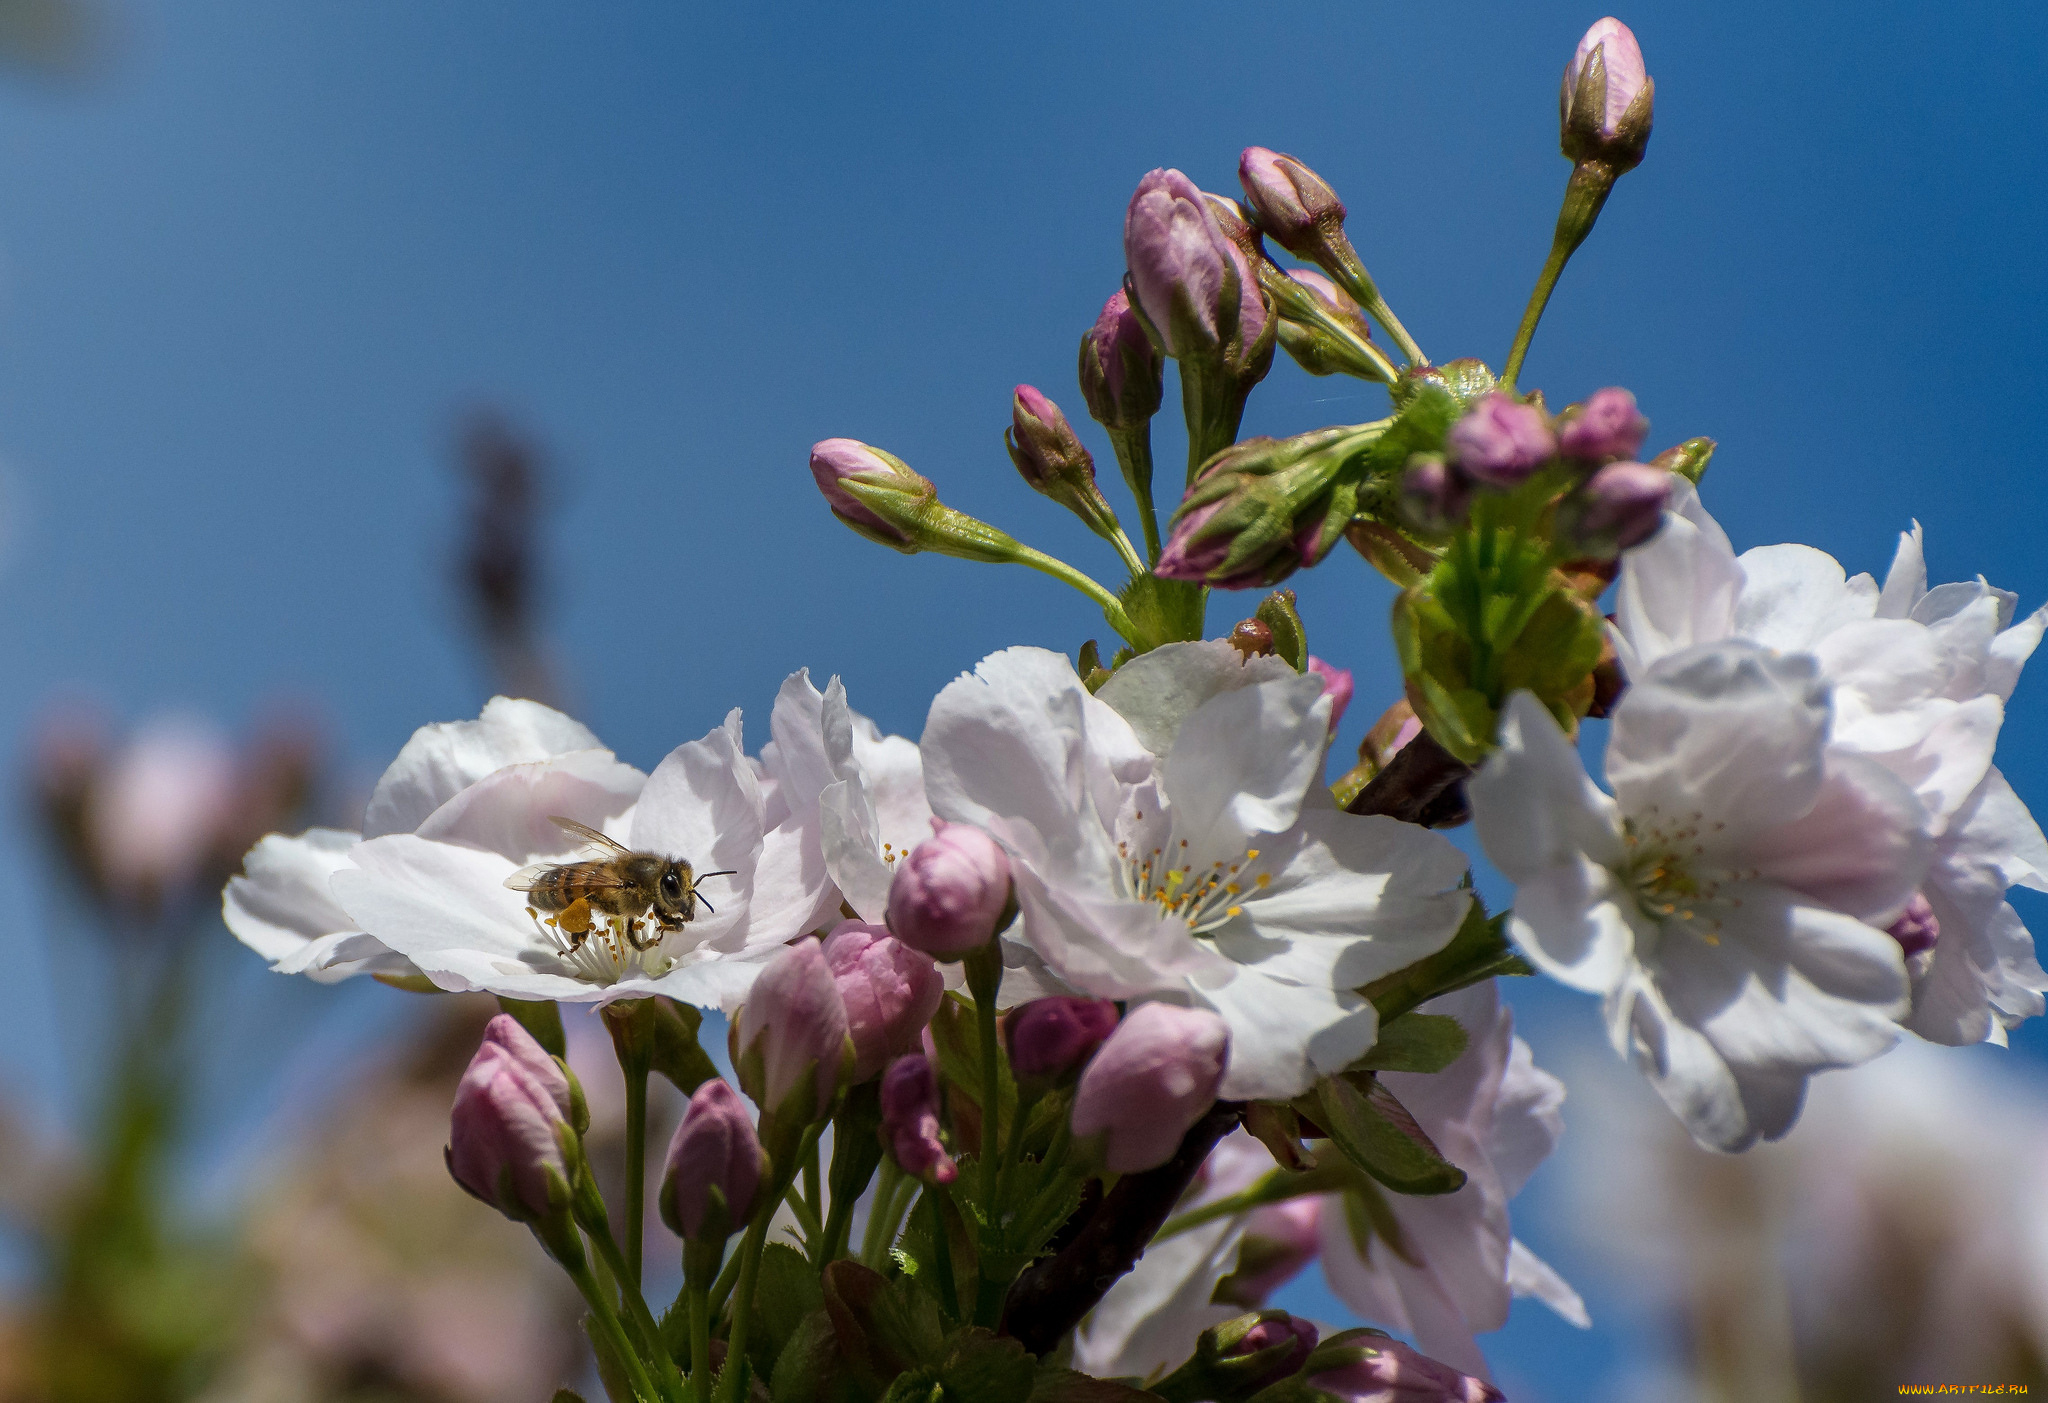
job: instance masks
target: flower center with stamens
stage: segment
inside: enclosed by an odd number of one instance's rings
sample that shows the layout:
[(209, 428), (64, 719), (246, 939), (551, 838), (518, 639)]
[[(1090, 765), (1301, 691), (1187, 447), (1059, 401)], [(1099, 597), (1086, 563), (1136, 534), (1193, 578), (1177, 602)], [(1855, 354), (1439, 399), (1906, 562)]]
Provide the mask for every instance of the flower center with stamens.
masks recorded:
[(1158, 904), (1162, 914), (1181, 919), (1194, 934), (1206, 933), (1241, 913), (1240, 899), (1247, 890), (1262, 891), (1272, 883), (1272, 873), (1256, 870), (1262, 850), (1249, 847), (1234, 858), (1203, 863), (1190, 853), (1187, 840), (1177, 840), (1171, 851), (1157, 846), (1148, 851), (1134, 850), (1129, 842), (1119, 842), (1126, 896)]
[(636, 949), (628, 935), (627, 922), (621, 918), (597, 916), (579, 940), (576, 934), (543, 917), (536, 921), (551, 950), (572, 976), (590, 983), (607, 986), (636, 975), (659, 979), (677, 963), (663, 948), (676, 933), (661, 931), (650, 915), (639, 918), (632, 933), (646, 949)]
[(1740, 904), (1740, 898), (1724, 894), (1725, 886), (1754, 874), (1709, 861), (1701, 838), (1706, 830), (1704, 816), (1697, 812), (1672, 821), (1661, 817), (1653, 806), (1645, 817), (1624, 819), (1623, 837), (1627, 852), (1615, 875), (1625, 886), (1643, 915), (1656, 922), (1676, 921), (1710, 945), (1718, 944), (1723, 914)]

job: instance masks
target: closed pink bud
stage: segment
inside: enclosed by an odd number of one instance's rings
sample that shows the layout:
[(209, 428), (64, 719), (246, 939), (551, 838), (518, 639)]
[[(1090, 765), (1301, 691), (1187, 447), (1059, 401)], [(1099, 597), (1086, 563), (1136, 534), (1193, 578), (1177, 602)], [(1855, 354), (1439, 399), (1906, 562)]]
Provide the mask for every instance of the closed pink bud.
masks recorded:
[(1221, 231), (1203, 193), (1179, 170), (1159, 169), (1145, 175), (1128, 206), (1124, 236), (1127, 265), (1137, 306), (1159, 337), (1167, 354), (1180, 357), (1219, 347), (1224, 310), (1236, 297), (1234, 247)]
[(1027, 1002), (1010, 1013), (1006, 1022), (1006, 1036), (1012, 1073), (1021, 1086), (1034, 1084), (1041, 1089), (1060, 1084), (1076, 1074), (1118, 1024), (1117, 1006), (1109, 1000), (1056, 995)]
[(1274, 1319), (1261, 1320), (1225, 1351), (1226, 1357), (1251, 1355), (1284, 1344), (1292, 1346), (1266, 1377), (1267, 1382), (1292, 1376), (1306, 1363), (1319, 1338), (1319, 1330), (1312, 1322), (1289, 1315)]
[(516, 1062), (546, 1090), (565, 1119), (574, 1119), (574, 1096), (569, 1078), (563, 1067), (518, 1020), (508, 1014), (500, 1013), (487, 1022), (482, 1041), (484, 1047), (497, 1046)]
[(1517, 486), (1557, 452), (1557, 443), (1541, 410), (1495, 392), (1484, 397), (1449, 430), (1445, 446), (1452, 460), (1470, 476), (1486, 484), (1505, 489)]
[(1558, 504), (1556, 529), (1561, 540), (1589, 556), (1606, 558), (1648, 540), (1660, 528), (1675, 476), (1654, 466), (1631, 462), (1617, 462), (1600, 468), (1582, 485)]
[(1504, 1396), (1493, 1386), (1428, 1357), (1393, 1339), (1375, 1338), (1361, 1347), (1367, 1357), (1309, 1378), (1308, 1385), (1329, 1395), (1339, 1403), (1502, 1403)]
[(1910, 959), (1931, 949), (1938, 943), (1941, 931), (1940, 923), (1931, 905), (1923, 894), (1916, 892), (1897, 921), (1888, 928), (1888, 932), (1899, 944), (1905, 956)]
[(529, 1222), (561, 1210), (566, 1205), (570, 1170), (562, 1139), (569, 1131), (566, 1110), (556, 1097), (556, 1088), (535, 1072), (531, 1062), (496, 1040), (483, 1042), (458, 1084), (451, 1113), (450, 1140), (444, 1155), (450, 1172), (463, 1189), (516, 1221)]
[(1288, 251), (1310, 259), (1320, 243), (1344, 221), (1346, 209), (1329, 185), (1298, 159), (1254, 145), (1243, 150), (1238, 171), (1248, 204), (1260, 229)]
[[(738, 1066), (742, 1086), (767, 1116), (789, 1111), (805, 1124), (824, 1118), (853, 1060), (847, 1011), (818, 940), (805, 937), (772, 958), (756, 980), (740, 1013), (737, 1026)], [(786, 1107), (792, 1095), (808, 1087), (811, 1094)]]
[(1470, 481), (1440, 457), (1433, 455), (1417, 455), (1406, 468), (1400, 481), (1400, 505), (1409, 522), (1421, 531), (1431, 534), (1441, 534), (1453, 530), (1464, 521), (1469, 510), (1472, 492)]
[(1354, 694), (1355, 683), (1352, 671), (1335, 667), (1312, 655), (1307, 661), (1307, 670), (1321, 679), (1325, 695), (1332, 698), (1331, 728), (1334, 732)]
[(1106, 302), (1094, 326), (1082, 337), (1078, 378), (1091, 415), (1108, 429), (1131, 429), (1149, 420), (1157, 411), (1162, 401), (1162, 358), (1132, 310), (1126, 293), (1120, 289)]
[(1012, 901), (1012, 877), (1007, 855), (989, 834), (973, 825), (935, 821), (935, 832), (896, 865), (885, 915), (890, 933), (905, 944), (939, 959), (955, 959), (983, 946), (996, 935)]
[(737, 1093), (722, 1079), (714, 1078), (697, 1087), (669, 1144), (659, 1201), (663, 1221), (685, 1241), (721, 1243), (749, 1220), (768, 1163), (746, 1107)]
[(933, 484), (900, 460), (856, 440), (835, 437), (813, 445), (810, 461), (815, 481), (836, 515), (863, 534), (899, 550), (914, 551), (918, 545), (899, 517), (914, 512), (937, 498)]
[(1598, 21), (1583, 35), (1564, 73), (1560, 97), (1561, 147), (1572, 161), (1600, 160), (1622, 172), (1639, 164), (1650, 136), (1655, 89), (1633, 31), (1616, 18), (1608, 17)]
[(1649, 430), (1649, 422), (1639, 411), (1633, 394), (1617, 386), (1597, 390), (1582, 405), (1567, 410), (1558, 429), (1559, 450), (1566, 456), (1595, 463), (1619, 459), (1633, 459), (1639, 451)]
[(844, 1006), (856, 1057), (850, 1082), (858, 1084), (880, 1073), (892, 1058), (918, 1048), (923, 1030), (937, 1010), (944, 993), (944, 980), (932, 958), (891, 937), (883, 928), (848, 920), (835, 929), (825, 941), (823, 952)]
[(920, 1052), (896, 1058), (884, 1073), (880, 1088), (883, 1133), (895, 1162), (907, 1173), (928, 1183), (947, 1184), (957, 1176), (957, 1168), (940, 1139), (937, 1080), (931, 1062)]
[(1228, 1024), (1216, 1013), (1155, 1002), (1144, 1004), (1130, 1012), (1088, 1064), (1078, 1084), (1072, 1116), (1072, 1133), (1081, 1140), (1102, 1135), (1104, 1160), (1111, 1172), (1126, 1173), (1155, 1168), (1171, 1158), (1184, 1136), (1213, 1105), (1224, 1073), (1229, 1041)]

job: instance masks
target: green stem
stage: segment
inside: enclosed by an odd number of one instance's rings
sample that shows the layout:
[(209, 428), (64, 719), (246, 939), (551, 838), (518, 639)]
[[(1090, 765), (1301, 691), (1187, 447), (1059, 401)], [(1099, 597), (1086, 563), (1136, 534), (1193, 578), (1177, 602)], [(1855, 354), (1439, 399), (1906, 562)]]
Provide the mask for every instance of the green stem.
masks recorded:
[(1001, 977), (1001, 955), (994, 941), (968, 955), (963, 962), (967, 983), (975, 1005), (982, 1087), (980, 1154), (981, 1199), (986, 1220), (993, 1222), (996, 1208), (1000, 1155), (1000, 1067), (998, 1062), (996, 1001)]
[(1148, 419), (1127, 430), (1109, 430), (1110, 437), (1123, 476), (1137, 504), (1148, 561), (1157, 562), (1162, 548), (1151, 486), (1153, 470)]
[(766, 1243), (767, 1229), (773, 1211), (758, 1212), (748, 1228), (741, 1250), (741, 1267), (737, 1286), (725, 1368), (720, 1380), (719, 1403), (736, 1403), (740, 1396), (741, 1381), (746, 1374), (746, 1351), (759, 1265)]
[(1269, 1172), (1247, 1189), (1172, 1218), (1163, 1225), (1152, 1241), (1157, 1243), (1206, 1223), (1269, 1204), (1307, 1195), (1334, 1191), (1349, 1182), (1351, 1175), (1347, 1166), (1332, 1165), (1299, 1172), (1276, 1169)]
[(860, 1260), (871, 1267), (875, 1266), (882, 1248), (883, 1234), (895, 1218), (894, 1203), (904, 1176), (891, 1157), (882, 1164), (863, 1239)]
[[(814, 1264), (822, 1267), (826, 1263), (844, 1255), (850, 1233), (855, 1198), (851, 1195), (838, 1195), (830, 1204), (824, 1227), (822, 1252)], [(880, 1206), (878, 1196), (875, 1206)]]
[(1142, 576), (1150, 573), (1149, 566), (1144, 559), (1139, 556), (1127, 533), (1119, 525), (1110, 540), (1133, 576)]
[(1411, 365), (1428, 365), (1427, 358), (1388, 305), (1350, 243), (1340, 233), (1330, 251), (1330, 259), (1322, 265), (1366, 312), (1385, 329)]
[(621, 1296), (634, 1329), (648, 1355), (654, 1358), (665, 1386), (663, 1397), (679, 1397), (683, 1387), (682, 1377), (663, 1345), (661, 1332), (636, 1282), (626, 1275), (627, 1267), (618, 1243), (608, 1231), (589, 1234), (600, 1257), (619, 1281)]
[(688, 1306), (690, 1321), (691, 1368), (688, 1383), (690, 1403), (708, 1403), (710, 1379), (710, 1317), (707, 1291), (702, 1286), (688, 1289)]
[(648, 1068), (642, 1061), (629, 1066), (621, 1058), (626, 1084), (626, 1154), (625, 1257), (621, 1277), (630, 1294), (637, 1295), (642, 1279), (644, 1240), (644, 1218)]
[(1020, 544), (1012, 558), (1014, 562), (1039, 571), (1076, 589), (1100, 606), (1112, 627), (1130, 643), (1137, 644), (1136, 631), (1117, 596), (1085, 573), (1052, 556)]
[(628, 1376), (629, 1383), (641, 1397), (650, 1400), (671, 1396), (657, 1390), (640, 1355), (627, 1336), (614, 1306), (586, 1262), (563, 1265), (589, 1304), (598, 1333), (602, 1335)]
[(816, 1213), (799, 1189), (793, 1187), (785, 1194), (785, 1201), (798, 1222), (799, 1229), (803, 1232), (806, 1246), (812, 1253), (815, 1265), (818, 1261), (817, 1250), (822, 1244), (823, 1230)]
[(710, 1317), (714, 1321), (723, 1310), (734, 1289), (741, 1266), (741, 1253), (735, 1252), (724, 1264), (710, 1291)]
[(1595, 161), (1575, 165), (1561, 206), (1550, 249), (1519, 326), (1499, 382), (1502, 392), (1512, 392), (1538, 325), (1566, 263), (1589, 234), (1617, 177), (1609, 167)]
[(959, 1320), (960, 1312), (952, 1268), (951, 1245), (943, 1206), (937, 1188), (925, 1187), (920, 1200), (929, 1207), (930, 1228), (933, 1241), (933, 1270), (937, 1279), (939, 1304), (953, 1320)]
[(816, 1224), (821, 1197), (820, 1184), (819, 1136), (807, 1136), (802, 1173), (804, 1206), (809, 1210), (810, 1221)]

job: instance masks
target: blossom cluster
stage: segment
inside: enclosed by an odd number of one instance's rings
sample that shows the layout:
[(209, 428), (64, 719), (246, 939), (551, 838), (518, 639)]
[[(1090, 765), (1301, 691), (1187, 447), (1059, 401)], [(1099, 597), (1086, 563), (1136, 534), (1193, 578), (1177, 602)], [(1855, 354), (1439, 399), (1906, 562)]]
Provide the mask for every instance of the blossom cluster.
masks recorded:
[[(1557, 276), (1647, 144), (1654, 91), (1627, 27), (1601, 20), (1566, 67), (1560, 145), (1573, 165), (1549, 258), (1504, 363), (1429, 360), (1364, 268), (1335, 191), (1299, 159), (1255, 146), (1240, 157), (1241, 202), (1166, 169), (1142, 177), (1125, 213), (1123, 281), (1079, 343), (1079, 387), (1131, 493), (1137, 540), (1103, 492), (1083, 438), (1042, 389), (1018, 386), (1004, 443), (1025, 485), (1065, 506), (1129, 574), (1117, 588), (954, 507), (900, 457), (848, 437), (817, 443), (809, 467), (834, 515), (880, 545), (1034, 569), (1089, 597), (1120, 643), (998, 648), (937, 692), (914, 742), (853, 711), (842, 680), (789, 676), (752, 751), (738, 711), (642, 773), (558, 710), (500, 696), (474, 719), (419, 729), (378, 781), (359, 828), (264, 837), (223, 896), (228, 928), (282, 972), (496, 996), (503, 1004), (455, 1097), (447, 1166), (464, 1189), (530, 1229), (583, 1293), (605, 1386), (619, 1399), (1093, 1400), (1476, 1401), (1499, 1397), (1477, 1341), (1527, 1295), (1583, 1326), (1579, 1295), (1512, 1233), (1508, 1205), (1560, 1138), (1564, 1089), (1515, 1035), (1500, 981), (1542, 973), (1602, 997), (1606, 1031), (1702, 1145), (1734, 1152), (1790, 1131), (1814, 1073), (1871, 1060), (1908, 1035), (1951, 1045), (1989, 1040), (2042, 1009), (2048, 982), (2005, 892), (2048, 883), (2048, 843), (1992, 762), (2004, 704), (2048, 620), (1985, 583), (1928, 588), (1916, 526), (1882, 587), (1799, 545), (1735, 554), (1697, 492), (1715, 444), (1693, 437), (1645, 458), (1651, 425), (1628, 390), (1606, 386), (1558, 410), (1516, 381)], [(1359, 679), (1315, 656), (1293, 592), (1274, 588), (1216, 638), (1206, 619), (1217, 590), (1269, 589), (1348, 544), (1392, 582), (1400, 687), (1346, 771), (1330, 778), (1332, 737)], [(597, 1006), (627, 1079), (629, 1176), (623, 1204), (606, 1204), (582, 1149), (589, 1113), (564, 1057), (560, 1004)], [(1281, 348), (1305, 370), (1384, 386), (1384, 418), (1240, 440), (1243, 410)], [(653, 1198), (681, 1247), (683, 1291), (659, 1318), (643, 1296), (647, 1086), (656, 1073), (689, 1098)], [(1191, 449), (1180, 502), (1161, 525), (1150, 433), (1173, 360)], [(1269, 1303), (1312, 1262), (1366, 1326), (1328, 1332)], [(1469, 821), (1515, 899), (1489, 914), (1446, 828)], [(1579, 759), (1582, 722), (1607, 721), (1604, 791)], [(728, 1020), (726, 1073), (698, 1040), (707, 1010)], [(1315, 267), (1284, 270), (1266, 242)]]

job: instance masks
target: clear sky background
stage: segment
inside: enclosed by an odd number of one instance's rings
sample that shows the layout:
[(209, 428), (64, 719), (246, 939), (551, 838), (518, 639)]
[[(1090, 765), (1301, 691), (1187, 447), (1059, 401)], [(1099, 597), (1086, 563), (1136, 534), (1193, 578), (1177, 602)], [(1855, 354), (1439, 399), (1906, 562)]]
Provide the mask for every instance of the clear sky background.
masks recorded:
[[(854, 705), (914, 736), (934, 691), (989, 650), (1020, 642), (1071, 650), (1107, 630), (1088, 603), (1033, 574), (875, 549), (828, 516), (804, 468), (811, 441), (844, 434), (887, 446), (938, 482), (946, 500), (1089, 568), (1110, 568), (1107, 549), (1017, 482), (999, 443), (1013, 384), (1033, 381), (1082, 419), (1073, 348), (1121, 274), (1120, 218), (1136, 179), (1163, 164), (1225, 191), (1246, 143), (1296, 152), (1340, 190), (1363, 257), (1429, 354), (1501, 360), (1544, 250), (1567, 169), (1555, 146), (1557, 75), (1596, 9), (1563, 4), (688, 5), (107, 0), (104, 44), (84, 77), (0, 84), (0, 629), (0, 741), (15, 752), (55, 695), (92, 695), (127, 721), (170, 707), (239, 725), (280, 695), (315, 701), (344, 772), (366, 783), (418, 724), (474, 714), (488, 688), (448, 579), (460, 494), (448, 464), (457, 414), (488, 401), (547, 445), (557, 474), (547, 617), (582, 717), (641, 766), (743, 705), (758, 745), (776, 684), (796, 666), (845, 676)], [(1985, 574), (2035, 608), (2048, 594), (2042, 532), (2048, 12), (2037, 5), (1723, 2), (1629, 9), (1658, 85), (1656, 137), (1565, 276), (1522, 379), (1560, 403), (1612, 382), (1636, 391), (1658, 447), (1701, 432), (1721, 440), (1705, 495), (1740, 547), (1792, 538), (1881, 574), (1899, 529), (1919, 518), (1937, 579)], [(93, 958), (74, 949), (18, 807), (0, 811), (0, 883), (21, 894), (0, 922), (0, 1068), (46, 1121), (73, 1116), (89, 1056)], [(402, 1017), (404, 996), (375, 987), (281, 990), (240, 951), (215, 1124), (224, 1146), (285, 1093), (318, 1086), (326, 1054)], [(1602, 1328), (1584, 1337), (1527, 1304), (1491, 1350), (1524, 1399), (1597, 1397), (1633, 1358), (1626, 1289), (1579, 1255), (1539, 1176), (1517, 1230), (1583, 1286)], [(1384, 626), (1389, 592), (1358, 559), (1342, 554), (1298, 584), (1313, 651), (1359, 671), (1350, 740), (1399, 690)], [(1304, 375), (1283, 357), (1254, 399), (1246, 430), (1281, 433), (1378, 416), (1382, 391)], [(2048, 805), (2048, 686), (2034, 678), (2009, 710), (2003, 763), (2023, 796)], [(1538, 1061), (1560, 1065), (1596, 1031), (1591, 1004), (1550, 989), (1516, 988)], [(1250, 609), (1219, 598), (1212, 631)]]

